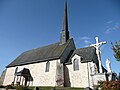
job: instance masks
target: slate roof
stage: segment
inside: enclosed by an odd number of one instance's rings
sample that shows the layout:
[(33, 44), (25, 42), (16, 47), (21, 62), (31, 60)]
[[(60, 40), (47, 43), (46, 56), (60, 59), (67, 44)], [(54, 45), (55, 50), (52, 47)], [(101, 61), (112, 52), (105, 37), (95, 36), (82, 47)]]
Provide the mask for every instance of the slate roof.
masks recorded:
[[(80, 56), (81, 56), (81, 63), (84, 63), (94, 61), (92, 62), (96, 63), (98, 69), (99, 71), (99, 64), (96, 52), (96, 49), (93, 47), (87, 47), (85, 48), (81, 48), (74, 50), (74, 51), (71, 56), (69, 60), (66, 64), (71, 64), (72, 62), (71, 61), (72, 57), (76, 54)], [(107, 72), (107, 71), (102, 65), (103, 72)]]
[(82, 63), (93, 61), (97, 63), (98, 63), (97, 60), (96, 49), (93, 47), (88, 47), (84, 48), (80, 48), (75, 50), (74, 51), (71, 56), (67, 63), (65, 64), (70, 64), (71, 62), (72, 57), (76, 54), (82, 57), (81, 60)]
[(30, 50), (23, 53), (19, 56), (12, 62), (6, 67), (11, 67), (19, 65), (22, 65), (34, 63), (41, 62), (49, 60), (57, 59), (60, 58), (66, 47), (70, 42), (72, 39), (69, 39), (65, 44), (61, 45), (59, 45), (59, 42), (57, 43), (42, 47), (35, 49)]
[(81, 63), (82, 62), (86, 62), (91, 61), (97, 59), (96, 50), (94, 47), (88, 47), (84, 48), (76, 49), (73, 54), (76, 54), (82, 57)]

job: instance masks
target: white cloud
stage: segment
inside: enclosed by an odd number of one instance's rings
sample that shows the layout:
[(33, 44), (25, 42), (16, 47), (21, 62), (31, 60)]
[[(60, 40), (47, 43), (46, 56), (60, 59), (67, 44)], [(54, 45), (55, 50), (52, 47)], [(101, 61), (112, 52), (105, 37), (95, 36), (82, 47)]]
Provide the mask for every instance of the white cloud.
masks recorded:
[(86, 45), (83, 47), (89, 47), (91, 45)]
[(109, 34), (114, 30), (120, 30), (120, 24), (119, 23), (111, 24), (109, 24), (113, 22), (114, 21), (109, 21), (107, 22), (108, 26), (107, 24), (105, 34)]
[(88, 47), (89, 46), (91, 42), (90, 41), (91, 38), (86, 36), (82, 37), (79, 39), (84, 43), (84, 47)]
[(111, 29), (116, 30), (120, 30), (120, 25), (118, 24), (117, 24)]
[(85, 45), (86, 44), (90, 44), (90, 41), (86, 40), (84, 40)]
[(80, 40), (82, 40), (91, 39), (89, 37), (85, 36), (83, 37), (81, 37)]
[(110, 21), (106, 22), (109, 24), (113, 22), (112, 20)]
[(108, 28), (105, 32), (105, 34), (107, 34), (111, 33), (111, 28)]

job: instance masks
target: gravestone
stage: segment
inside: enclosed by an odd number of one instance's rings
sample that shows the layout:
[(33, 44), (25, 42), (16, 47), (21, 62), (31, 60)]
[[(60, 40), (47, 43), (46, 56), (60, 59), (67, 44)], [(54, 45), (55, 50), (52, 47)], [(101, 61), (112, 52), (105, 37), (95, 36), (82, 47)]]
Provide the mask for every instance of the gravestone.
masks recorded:
[(83, 90), (93, 90), (89, 87), (87, 87)]
[(34, 90), (39, 90), (39, 88), (37, 87), (35, 87)]

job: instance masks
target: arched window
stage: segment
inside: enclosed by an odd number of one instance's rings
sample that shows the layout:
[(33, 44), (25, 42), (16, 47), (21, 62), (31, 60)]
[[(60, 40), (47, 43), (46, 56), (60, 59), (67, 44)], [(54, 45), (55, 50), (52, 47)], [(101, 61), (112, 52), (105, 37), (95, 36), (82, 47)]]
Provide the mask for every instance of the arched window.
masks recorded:
[(75, 71), (79, 70), (79, 60), (78, 59), (74, 59), (73, 64), (73, 70)]
[(49, 72), (50, 64), (49, 60), (46, 64), (46, 67), (45, 72)]

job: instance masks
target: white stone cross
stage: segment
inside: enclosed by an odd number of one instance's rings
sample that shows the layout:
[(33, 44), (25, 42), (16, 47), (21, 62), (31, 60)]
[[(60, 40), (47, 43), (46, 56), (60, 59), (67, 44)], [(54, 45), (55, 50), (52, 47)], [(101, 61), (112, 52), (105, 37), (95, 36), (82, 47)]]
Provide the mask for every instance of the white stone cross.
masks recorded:
[(91, 44), (90, 46), (94, 46), (96, 49), (96, 53), (98, 58), (99, 64), (99, 72), (102, 73), (103, 73), (102, 68), (102, 64), (100, 56), (100, 46), (107, 43), (105, 42), (107, 41), (99, 42), (98, 37), (95, 37), (96, 41), (96, 43), (95, 44)]

